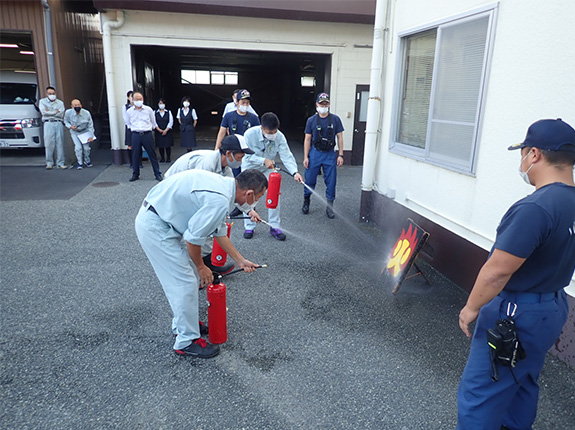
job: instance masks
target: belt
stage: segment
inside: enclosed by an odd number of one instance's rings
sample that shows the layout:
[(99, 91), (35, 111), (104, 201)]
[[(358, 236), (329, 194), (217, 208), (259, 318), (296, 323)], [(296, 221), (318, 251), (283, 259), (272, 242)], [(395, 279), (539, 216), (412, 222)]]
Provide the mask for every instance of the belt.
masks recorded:
[(140, 135), (144, 135), (145, 134), (153, 132), (150, 130), (148, 131), (132, 131), (132, 133), (136, 133)]
[(157, 212), (154, 207), (145, 200), (144, 199), (143, 206), (148, 210), (159, 216)]
[(525, 304), (547, 302), (552, 300), (556, 297), (558, 292), (537, 293), (527, 292), (513, 292), (501, 291), (498, 295), (511, 302), (518, 304)]
[(50, 120), (45, 120), (45, 122), (60, 122), (60, 123), (63, 121), (59, 120), (55, 120), (49, 119)]

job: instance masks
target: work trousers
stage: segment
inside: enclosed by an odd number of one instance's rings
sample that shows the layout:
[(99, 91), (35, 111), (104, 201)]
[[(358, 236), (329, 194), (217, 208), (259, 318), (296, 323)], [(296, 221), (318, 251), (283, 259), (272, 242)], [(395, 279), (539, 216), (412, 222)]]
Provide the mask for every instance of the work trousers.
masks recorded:
[(138, 239), (160, 282), (173, 312), (172, 332), (177, 335), (173, 349), (182, 349), (191, 344), (192, 340), (200, 338), (198, 301), (199, 277), (197, 269), (190, 258), (187, 251), (186, 242), (182, 240), (182, 235), (152, 211), (147, 209), (142, 206), (135, 220), (135, 227)]
[(135, 132), (131, 132), (132, 156), (132, 167), (134, 176), (139, 176), (140, 172), (140, 163), (142, 155), (142, 146), (148, 154), (153, 170), (155, 177), (161, 174), (157, 157), (155, 151), (154, 141), (151, 131), (143, 133)]
[[(499, 429), (502, 424), (511, 430), (524, 430), (531, 429), (536, 416), (539, 391), (538, 379), (546, 354), (560, 335), (568, 314), (568, 303), (564, 289), (554, 294), (541, 295), (533, 293), (510, 293), (503, 292), (482, 308), (479, 314), (472, 340), (469, 358), (461, 379), (457, 397), (458, 401), (458, 430), (490, 430)], [(514, 318), (519, 340), (525, 350), (526, 358), (519, 361), (514, 369), (498, 364), (499, 381), (492, 381), (491, 374), (490, 348), (487, 343), (486, 331), (494, 327), (497, 319), (506, 319), (509, 302), (512, 310), (517, 305)]]
[[(308, 169), (305, 170), (305, 182), (311, 189), (315, 190), (318, 176), (321, 168), (323, 168), (324, 180), (326, 187), (326, 199), (329, 201), (334, 201), (336, 192), (337, 168), (337, 156), (336, 152), (332, 150), (323, 152), (324, 151), (319, 151), (312, 146), (308, 157), (309, 159)], [(309, 196), (313, 193), (306, 187), (304, 187), (304, 198)]]
[(54, 155), (56, 155), (56, 165), (61, 168), (65, 165), (64, 142), (64, 132), (63, 123), (59, 121), (45, 121), (43, 125), (44, 143), (45, 147), (46, 165), (51, 167), (54, 166)]
[(90, 147), (89, 142), (83, 145), (78, 137), (78, 133), (72, 130), (70, 133), (74, 144), (75, 154), (77, 159), (78, 165), (86, 164), (90, 163)]
[[(278, 206), (274, 209), (268, 209), (268, 222), (273, 228), (280, 229), (280, 216), (281, 194), (278, 198)], [(249, 219), (244, 219), (244, 225), (246, 230), (254, 230), (256, 225), (257, 224)], [(269, 176), (272, 171), (271, 169), (267, 169), (263, 170), (261, 169), (257, 169), (264, 173), (269, 181)], [(266, 199), (261, 198), (260, 200), (267, 201), (267, 197)]]

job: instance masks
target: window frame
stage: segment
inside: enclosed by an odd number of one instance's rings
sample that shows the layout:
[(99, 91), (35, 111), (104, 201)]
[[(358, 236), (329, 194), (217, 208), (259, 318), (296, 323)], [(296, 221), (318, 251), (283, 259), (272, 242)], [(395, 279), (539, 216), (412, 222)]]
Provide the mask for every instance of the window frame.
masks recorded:
[[(395, 86), (393, 98), (393, 112), (391, 120), (389, 147), (390, 152), (471, 176), (475, 176), (484, 106), (494, 42), (494, 29), (497, 15), (498, 3), (494, 3), (474, 10), (403, 31), (398, 33), (398, 59), (395, 72), (396, 80), (401, 84)], [(432, 110), (434, 106), (437, 81), (433, 79), (431, 88), (425, 147), (420, 148), (397, 141), (400, 126), (402, 101), (406, 76), (405, 72), (407, 38), (433, 29), (437, 29), (437, 36), (434, 56), (433, 77), (437, 76), (439, 45), (441, 41), (441, 30), (478, 19), (488, 17), (485, 49), (477, 103), (470, 160), (465, 166), (430, 156), (430, 147), (429, 143), (432, 120)]]
[[(239, 77), (239, 71), (228, 71), (219, 69), (217, 70), (208, 69), (210, 70), (202, 69), (180, 69), (180, 80), (181, 84), (186, 85), (204, 85), (209, 86), (213, 85), (218, 86), (232, 86), (236, 87), (238, 85)], [(209, 83), (204, 82), (200, 83), (197, 82), (197, 73), (202, 72), (209, 74)], [(196, 82), (194, 82), (182, 77), (182, 72), (185, 71), (190, 72), (194, 72), (195, 80)], [(214, 75), (222, 78), (223, 82), (214, 82)], [(188, 82), (181, 82), (185, 80)], [(234, 82), (227, 82), (231, 80)], [(233, 77), (234, 79), (229, 79)]]

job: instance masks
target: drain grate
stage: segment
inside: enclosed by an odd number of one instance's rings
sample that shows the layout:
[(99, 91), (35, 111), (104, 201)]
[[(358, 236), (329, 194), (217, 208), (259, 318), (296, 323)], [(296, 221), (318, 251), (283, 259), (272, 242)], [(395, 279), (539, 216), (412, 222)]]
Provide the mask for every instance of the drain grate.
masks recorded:
[(111, 181), (107, 182), (97, 182), (92, 184), (92, 186), (100, 188), (112, 187), (113, 186), (119, 185), (119, 182), (116, 182)]

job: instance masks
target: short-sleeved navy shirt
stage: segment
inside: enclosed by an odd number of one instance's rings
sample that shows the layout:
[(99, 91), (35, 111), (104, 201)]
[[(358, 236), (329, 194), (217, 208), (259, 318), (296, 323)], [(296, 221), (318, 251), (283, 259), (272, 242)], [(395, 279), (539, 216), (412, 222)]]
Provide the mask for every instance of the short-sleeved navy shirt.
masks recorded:
[(562, 183), (552, 183), (538, 189), (533, 193), (512, 205), (502, 219), (497, 229), (497, 236), (493, 248), (501, 250), (526, 260), (523, 264), (512, 276), (504, 289), (511, 292), (532, 292), (541, 293), (557, 291), (569, 285), (575, 269), (575, 188)]
[[(230, 112), (225, 115), (221, 123), (221, 127), (228, 128), (230, 135), (235, 134), (244, 135), (245, 131), (254, 126), (260, 125), (259, 118), (255, 115), (249, 112), (242, 116), (238, 114), (237, 109), (236, 111)], [(236, 129), (233, 131), (234, 121), (235, 123)]]
[(341, 119), (336, 115), (330, 113), (327, 117), (323, 118), (316, 114), (308, 118), (305, 129), (304, 134), (312, 134), (312, 143), (320, 138), (316, 135), (318, 134), (316, 119), (319, 120), (319, 125), (321, 128), (322, 137), (327, 138), (327, 132), (329, 124), (329, 117), (331, 116), (332, 121), (334, 129), (334, 139), (337, 134), (344, 131), (344, 128)]

